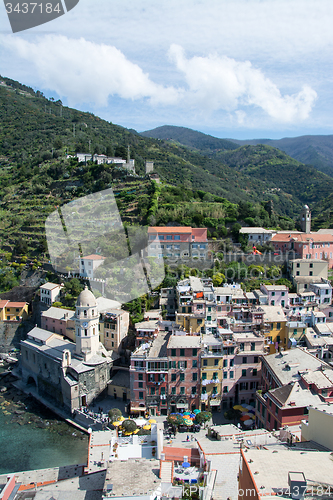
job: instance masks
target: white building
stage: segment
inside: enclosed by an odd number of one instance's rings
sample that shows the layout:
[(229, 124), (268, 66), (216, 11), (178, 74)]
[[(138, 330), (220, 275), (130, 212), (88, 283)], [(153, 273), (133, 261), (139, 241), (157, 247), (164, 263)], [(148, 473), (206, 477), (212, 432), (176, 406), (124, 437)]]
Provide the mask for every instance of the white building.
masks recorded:
[(331, 284), (329, 282), (325, 283), (311, 283), (310, 286), (310, 290), (312, 290), (316, 295), (316, 302), (319, 304), (331, 304), (332, 300), (332, 288)]
[(247, 235), (248, 237), (248, 242), (251, 243), (258, 243), (262, 244), (270, 241), (271, 240), (273, 235), (276, 234), (276, 231), (268, 230), (265, 229), (260, 227), (242, 227), (239, 232), (241, 234)]
[(59, 301), (60, 297), (60, 291), (62, 288), (62, 286), (58, 284), (50, 283), (46, 283), (40, 286), (40, 301), (45, 304), (50, 305), (57, 301)]
[(95, 270), (101, 265), (102, 265), (105, 259), (102, 255), (92, 254), (85, 257), (81, 257), (79, 260), (79, 270), (80, 274), (82, 277), (86, 277), (90, 279), (94, 279), (94, 270)]

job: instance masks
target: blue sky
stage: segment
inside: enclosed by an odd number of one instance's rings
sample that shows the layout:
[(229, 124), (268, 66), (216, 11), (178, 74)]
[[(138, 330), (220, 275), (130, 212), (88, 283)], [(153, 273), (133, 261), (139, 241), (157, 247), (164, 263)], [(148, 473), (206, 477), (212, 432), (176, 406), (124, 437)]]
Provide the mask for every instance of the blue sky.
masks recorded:
[(40, 90), (49, 97), (61, 98), (65, 104), (93, 113), (116, 124), (142, 131), (166, 124), (189, 127), (219, 137), (240, 138), (277, 138), (311, 134), (332, 134), (333, 88), (333, 42), (333, 2), (328, 0), (145, 0), (80, 0), (79, 4), (64, 16), (46, 24), (20, 33), (12, 34), (3, 3), (0, 7), (1, 26), (0, 43), (2, 55), (0, 73)]

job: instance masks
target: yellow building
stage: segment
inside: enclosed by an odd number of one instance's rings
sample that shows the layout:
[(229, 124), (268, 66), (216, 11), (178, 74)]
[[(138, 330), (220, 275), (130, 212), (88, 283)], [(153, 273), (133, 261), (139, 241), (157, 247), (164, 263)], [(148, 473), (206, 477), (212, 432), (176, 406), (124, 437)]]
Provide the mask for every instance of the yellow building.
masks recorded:
[(208, 334), (203, 337), (204, 344), (201, 353), (201, 371), (200, 375), (201, 381), (201, 410), (216, 410), (221, 408), (222, 392), (223, 366), (223, 344), (221, 340), (211, 335)]
[(182, 312), (176, 312), (176, 323), (182, 327), (186, 331), (190, 333), (201, 333), (201, 328), (205, 326), (205, 318), (203, 315), (199, 317), (191, 312), (192, 308), (191, 306), (184, 306), (181, 308)]
[(27, 319), (28, 315), (28, 303), (24, 302), (11, 302), (8, 300), (0, 300), (0, 321), (21, 321)]
[(269, 354), (274, 354), (275, 352), (279, 352), (281, 348), (286, 349), (288, 348), (288, 338), (287, 319), (285, 315), (281, 306), (272, 306), (262, 305), (260, 306), (264, 311), (264, 322), (262, 326), (262, 332), (267, 340), (270, 349)]

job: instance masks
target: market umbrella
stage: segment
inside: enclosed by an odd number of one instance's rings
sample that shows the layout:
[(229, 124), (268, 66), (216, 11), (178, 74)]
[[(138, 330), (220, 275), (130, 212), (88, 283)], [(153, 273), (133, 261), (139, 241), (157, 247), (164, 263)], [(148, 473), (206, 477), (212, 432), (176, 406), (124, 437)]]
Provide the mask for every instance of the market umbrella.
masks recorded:
[(249, 413), (255, 414), (255, 409), (251, 409), (250, 408)]
[(250, 426), (250, 425), (254, 424), (254, 421), (251, 419), (244, 421), (244, 425), (246, 426)]
[(187, 468), (191, 466), (192, 465), (188, 462), (183, 462), (182, 465), (182, 467)]
[(244, 415), (240, 417), (240, 420), (244, 422), (248, 420), (251, 420), (250, 417), (249, 417), (245, 415)]
[(184, 412), (184, 415), (190, 415), (190, 413), (191, 412), (188, 411)]
[(197, 409), (196, 408), (193, 412), (195, 415), (201, 412), (201, 410)]
[(125, 420), (126, 419), (122, 416), (118, 418), (118, 421), (121, 422)]
[(154, 419), (150, 419), (149, 422), (150, 424), (155, 423), (156, 423), (156, 420)]
[(137, 434), (139, 431), (139, 429), (135, 429), (133, 432), (133, 434)]
[(189, 418), (192, 418), (190, 419), (195, 418), (196, 415), (193, 413), (192, 412), (189, 416)]
[(144, 428), (142, 429), (146, 430), (150, 430), (151, 429), (151, 425), (148, 424), (142, 427)]
[(185, 419), (184, 422), (187, 426), (191, 426), (193, 425), (193, 421), (189, 419)]
[(116, 426), (116, 427), (121, 425), (121, 422), (120, 421), (117, 421), (113, 422), (113, 425)]
[(254, 420), (256, 418), (254, 414), (250, 414), (250, 418)]
[(243, 415), (241, 416), (247, 416), (245, 417), (252, 418), (253, 416), (253, 414), (251, 413), (246, 413)]
[(232, 407), (234, 408), (232, 409), (237, 410), (243, 410), (243, 407), (240, 405), (236, 405)]
[(254, 408), (252, 407), (254, 406), (252, 406), (248, 404), (243, 404), (242, 406), (247, 409), (249, 410)]

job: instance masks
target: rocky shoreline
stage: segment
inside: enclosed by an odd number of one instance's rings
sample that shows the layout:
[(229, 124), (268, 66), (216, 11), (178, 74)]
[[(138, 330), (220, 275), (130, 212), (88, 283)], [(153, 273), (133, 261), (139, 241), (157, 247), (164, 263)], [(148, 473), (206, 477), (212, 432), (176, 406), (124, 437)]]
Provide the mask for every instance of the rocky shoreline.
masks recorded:
[(63, 420), (56, 416), (53, 412), (42, 405), (32, 397), (17, 389), (12, 384), (16, 379), (10, 372), (6, 373), (0, 374), (0, 412), (5, 416), (8, 423), (15, 424), (22, 426), (28, 425), (34, 428), (46, 429), (52, 433), (56, 433), (62, 436), (70, 435), (82, 440), (87, 440), (85, 433), (73, 427)]

